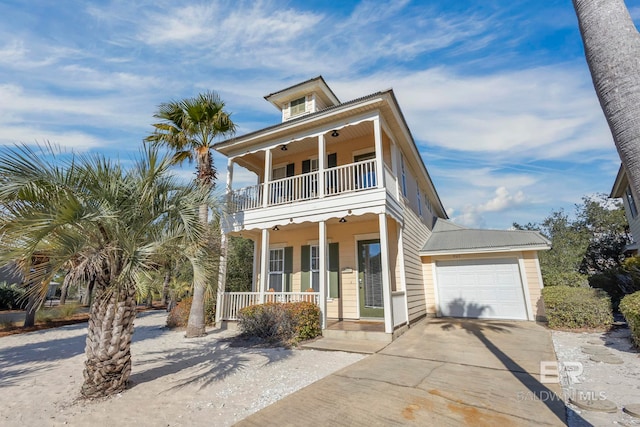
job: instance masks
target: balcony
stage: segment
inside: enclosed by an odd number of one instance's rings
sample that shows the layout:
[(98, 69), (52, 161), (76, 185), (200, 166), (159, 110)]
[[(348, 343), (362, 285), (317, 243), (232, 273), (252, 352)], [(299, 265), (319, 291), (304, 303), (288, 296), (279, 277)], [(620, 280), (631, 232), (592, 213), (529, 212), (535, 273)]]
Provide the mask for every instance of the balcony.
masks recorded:
[[(272, 181), (266, 183), (234, 190), (229, 193), (229, 213), (233, 213), (315, 199), (363, 191), (377, 187), (379, 183), (376, 174), (377, 161), (372, 159), (324, 170), (323, 172), (317, 171)], [(387, 169), (385, 178), (388, 180), (394, 176)]]

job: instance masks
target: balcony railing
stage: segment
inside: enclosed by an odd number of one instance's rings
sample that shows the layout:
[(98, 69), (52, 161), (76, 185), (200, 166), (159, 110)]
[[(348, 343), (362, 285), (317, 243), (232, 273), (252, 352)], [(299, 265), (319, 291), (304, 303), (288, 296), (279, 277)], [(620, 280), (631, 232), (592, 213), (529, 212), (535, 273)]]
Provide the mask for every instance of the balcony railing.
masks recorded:
[[(374, 159), (324, 170), (324, 196), (332, 196), (374, 188), (379, 184), (376, 175), (376, 160)], [(318, 171), (267, 182), (267, 206), (272, 206), (313, 199), (320, 197), (319, 188), (319, 173)], [(229, 196), (229, 209), (230, 213), (260, 208), (265, 206), (263, 198), (264, 184), (261, 184), (232, 191)]]
[(229, 208), (231, 212), (238, 212), (262, 207), (263, 203), (262, 201), (263, 195), (263, 184), (251, 186), (236, 190), (230, 193)]
[[(221, 320), (237, 320), (239, 311), (243, 308), (253, 305), (260, 304), (260, 292), (226, 292), (222, 294), (222, 307)], [(289, 302), (299, 302), (304, 301), (313, 303), (318, 305), (319, 299), (319, 292), (264, 292), (264, 302), (280, 302), (284, 303)]]

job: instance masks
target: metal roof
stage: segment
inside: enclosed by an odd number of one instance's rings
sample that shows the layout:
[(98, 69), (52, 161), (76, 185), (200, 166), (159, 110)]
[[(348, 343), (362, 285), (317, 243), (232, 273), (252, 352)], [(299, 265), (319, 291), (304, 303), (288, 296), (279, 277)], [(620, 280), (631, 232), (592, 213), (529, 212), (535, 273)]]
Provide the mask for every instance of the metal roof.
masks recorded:
[(465, 228), (444, 220), (438, 219), (431, 235), (420, 252), (421, 255), (464, 253), (487, 252), (496, 252), (520, 250), (543, 250), (551, 248), (551, 242), (536, 231), (512, 230), (494, 230), (472, 229)]

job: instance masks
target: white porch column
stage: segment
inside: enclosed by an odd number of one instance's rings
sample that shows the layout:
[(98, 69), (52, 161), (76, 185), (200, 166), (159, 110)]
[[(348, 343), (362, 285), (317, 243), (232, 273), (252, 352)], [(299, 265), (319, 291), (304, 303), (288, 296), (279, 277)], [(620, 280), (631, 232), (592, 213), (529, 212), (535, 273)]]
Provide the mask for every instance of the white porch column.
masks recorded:
[(263, 181), (263, 207), (268, 207), (269, 201), (269, 185), (270, 176), (272, 168), (272, 152), (269, 148), (265, 152), (265, 161)]
[(325, 329), (326, 325), (327, 293), (327, 251), (327, 246), (326, 225), (325, 221), (320, 221), (319, 224), (319, 297), (320, 301), (319, 302), (321, 313), (321, 329)]
[(317, 182), (318, 188), (317, 190), (319, 199), (325, 197), (325, 181), (326, 159), (327, 159), (326, 152), (326, 142), (324, 134), (318, 135), (318, 178)]
[(384, 180), (384, 160), (382, 142), (380, 120), (378, 116), (373, 120), (374, 134), (374, 143), (376, 155), (376, 166), (377, 188), (384, 188), (385, 185)]
[(264, 303), (265, 297), (265, 293), (268, 277), (269, 250), (269, 230), (265, 228), (262, 230), (261, 249), (261, 261), (260, 272), (261, 270), (259, 286), (260, 298), (260, 303)]
[(217, 295), (215, 319), (216, 325), (220, 322), (222, 313), (224, 309), (224, 296), (226, 281), (227, 255), (228, 251), (227, 238), (226, 234), (223, 231), (221, 235), (220, 249), (221, 251), (218, 275)]
[(232, 190), (233, 175), (234, 169), (234, 162), (232, 158), (228, 158), (227, 171), (226, 192), (227, 196)]
[(257, 292), (259, 288), (258, 279), (258, 274), (260, 270), (259, 269), (261, 265), (258, 261), (261, 260), (261, 252), (258, 245), (258, 241), (257, 238), (254, 242), (253, 265), (252, 273), (252, 277), (251, 292)]
[(381, 256), (382, 280), (385, 327), (385, 333), (393, 333), (394, 327), (391, 289), (391, 276), (388, 245), (389, 244), (388, 233), (388, 229), (386, 219), (386, 214), (382, 213), (379, 216), (379, 226), (380, 236)]

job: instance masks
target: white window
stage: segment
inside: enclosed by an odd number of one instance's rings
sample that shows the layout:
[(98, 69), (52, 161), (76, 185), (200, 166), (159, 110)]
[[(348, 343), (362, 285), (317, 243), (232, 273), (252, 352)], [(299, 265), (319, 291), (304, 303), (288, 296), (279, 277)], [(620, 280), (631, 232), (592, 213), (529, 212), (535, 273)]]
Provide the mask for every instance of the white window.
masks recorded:
[(310, 246), (310, 260), (311, 282), (311, 286), (315, 292), (319, 292), (319, 259), (320, 255), (319, 250), (319, 246)]
[(638, 214), (638, 212), (636, 204), (630, 186), (627, 186), (626, 190), (625, 191), (625, 196), (627, 200), (629, 208), (632, 218), (635, 218)]
[(313, 158), (311, 159), (310, 160), (310, 172), (318, 171), (319, 167), (319, 165), (318, 158)]
[(417, 190), (417, 200), (418, 210), (419, 216), (422, 216), (422, 206), (421, 193), (419, 187)]
[(401, 153), (401, 158), (400, 156), (401, 162), (402, 184), (402, 191), (404, 196), (407, 197), (407, 196), (406, 173), (405, 168), (404, 156)]
[(286, 174), (287, 170), (286, 165), (285, 166), (277, 167), (272, 170), (272, 180), (276, 180), (286, 178)]
[(274, 289), (277, 293), (282, 291), (284, 267), (284, 248), (278, 249), (271, 249), (269, 256), (269, 289)]
[(306, 112), (306, 97), (301, 97), (301, 98), (291, 101), (290, 106), (290, 111), (291, 111), (290, 115), (293, 116), (301, 114), (305, 112)]

